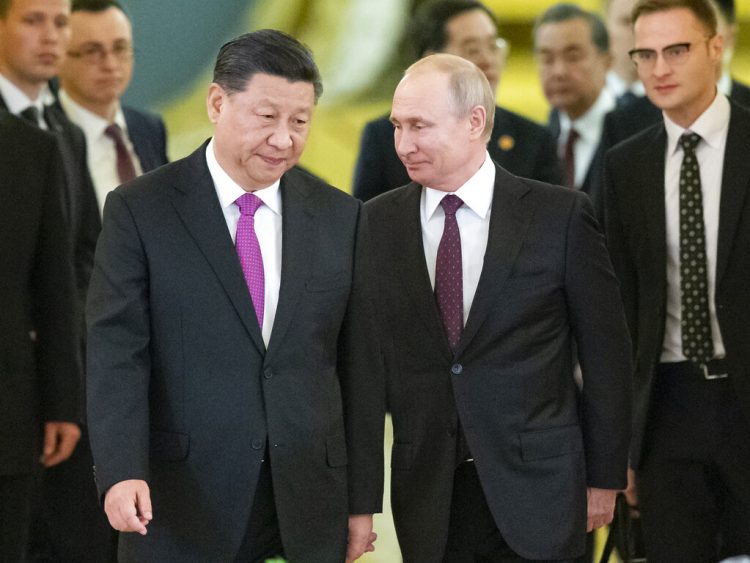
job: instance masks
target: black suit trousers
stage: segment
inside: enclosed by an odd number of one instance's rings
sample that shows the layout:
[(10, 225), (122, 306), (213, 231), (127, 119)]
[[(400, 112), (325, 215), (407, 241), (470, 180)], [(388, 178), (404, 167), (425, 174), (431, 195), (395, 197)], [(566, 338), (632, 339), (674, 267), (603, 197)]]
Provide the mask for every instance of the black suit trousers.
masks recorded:
[(36, 474), (22, 474), (18, 475), (0, 475), (0, 563), (23, 563), (26, 559), (26, 547), (29, 531), (31, 516), (31, 505), (37, 479)]
[(730, 377), (725, 379), (705, 380), (698, 369), (686, 362), (674, 364), (661, 364), (657, 371), (648, 427), (646, 454), (636, 476), (645, 540), (646, 553), (649, 563), (709, 563), (731, 556), (750, 553), (750, 425), (744, 417)]

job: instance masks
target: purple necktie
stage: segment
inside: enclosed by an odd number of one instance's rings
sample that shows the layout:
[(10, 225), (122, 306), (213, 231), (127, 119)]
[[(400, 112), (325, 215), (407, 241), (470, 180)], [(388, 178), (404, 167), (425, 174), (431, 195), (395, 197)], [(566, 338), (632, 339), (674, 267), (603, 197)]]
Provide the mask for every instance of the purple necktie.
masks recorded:
[(463, 205), (463, 201), (455, 195), (445, 195), (440, 204), (445, 214), (444, 231), (438, 248), (436, 264), (435, 281), (435, 295), (442, 322), (448, 338), (451, 349), (455, 351), (460, 340), (463, 328), (463, 298), (461, 242), (459, 229), (455, 214), (458, 209)]
[(568, 188), (575, 189), (575, 145), (580, 136), (576, 130), (571, 128), (565, 144), (564, 153), (565, 179), (565, 184)]
[(264, 278), (263, 259), (258, 239), (256, 235), (254, 223), (254, 215), (258, 208), (263, 205), (262, 200), (252, 193), (245, 193), (234, 202), (240, 209), (241, 215), (238, 222), (235, 241), (236, 249), (251, 298), (259, 325), (262, 329), (264, 314)]
[(136, 178), (136, 174), (133, 162), (124, 141), (121, 128), (117, 124), (113, 123), (108, 126), (105, 130), (105, 135), (111, 139), (114, 143), (116, 151), (117, 165), (117, 170), (120, 183), (125, 183)]

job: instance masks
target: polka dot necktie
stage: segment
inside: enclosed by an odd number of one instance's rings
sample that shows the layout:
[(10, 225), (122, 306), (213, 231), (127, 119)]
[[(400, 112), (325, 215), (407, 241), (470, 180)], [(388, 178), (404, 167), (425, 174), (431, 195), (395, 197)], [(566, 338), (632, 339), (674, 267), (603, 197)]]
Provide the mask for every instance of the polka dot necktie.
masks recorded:
[(262, 329), (264, 314), (264, 271), (262, 254), (254, 226), (254, 217), (256, 210), (264, 204), (259, 197), (251, 193), (245, 193), (235, 201), (241, 212), (237, 227), (235, 245), (259, 325)]
[(705, 237), (700, 172), (695, 150), (702, 137), (694, 133), (684, 133), (679, 141), (684, 153), (680, 174), (679, 194), (680, 222), (680, 271), (682, 348), (684, 356), (694, 363), (701, 364), (708, 362), (713, 356), (713, 349), (708, 300), (708, 282)]
[(463, 201), (455, 195), (450, 194), (445, 196), (440, 202), (445, 214), (444, 228), (437, 254), (435, 278), (435, 295), (440, 315), (451, 349), (455, 351), (459, 343), (463, 328), (463, 298), (461, 242), (459, 229), (455, 214), (458, 209), (463, 205)]

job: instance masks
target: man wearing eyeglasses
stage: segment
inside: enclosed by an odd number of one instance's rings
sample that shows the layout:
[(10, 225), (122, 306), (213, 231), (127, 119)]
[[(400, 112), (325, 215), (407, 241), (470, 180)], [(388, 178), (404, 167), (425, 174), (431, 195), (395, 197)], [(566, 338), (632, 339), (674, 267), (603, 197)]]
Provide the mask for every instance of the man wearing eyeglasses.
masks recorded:
[[(439, 0), (427, 4), (416, 14), (410, 25), (409, 36), (416, 55), (420, 58), (433, 53), (445, 53), (457, 55), (477, 65), (487, 78), (496, 94), (508, 47), (507, 43), (498, 36), (498, 29), (493, 14), (486, 6), (474, 0)], [(559, 185), (562, 179), (554, 140), (544, 127), (496, 105), (493, 129), (487, 147), (491, 158), (513, 174)], [(363, 134), (353, 182), (353, 196), (365, 201), (389, 190), (409, 183), (410, 179), (393, 146), (394, 128), (387, 115), (366, 124)]]
[(70, 22), (72, 37), (60, 74), (61, 90), (59, 96), (60, 102), (67, 116), (83, 130), (86, 136), (88, 165), (96, 191), (99, 210), (103, 209), (106, 194), (120, 184), (166, 163), (166, 134), (164, 124), (158, 116), (121, 105), (120, 98), (128, 87), (133, 71), (133, 42), (131, 21), (117, 0), (74, 0)]
[(663, 120), (609, 151), (606, 157), (607, 242), (620, 280), (636, 358), (634, 428), (632, 445), (629, 500), (640, 507), (648, 561), (703, 562), (750, 554), (750, 327), (750, 160), (750, 113), (717, 90), (716, 77), (723, 55), (723, 37), (717, 33), (716, 15), (708, 0), (639, 0), (633, 11), (635, 46), (631, 53), (650, 101), (662, 111)]

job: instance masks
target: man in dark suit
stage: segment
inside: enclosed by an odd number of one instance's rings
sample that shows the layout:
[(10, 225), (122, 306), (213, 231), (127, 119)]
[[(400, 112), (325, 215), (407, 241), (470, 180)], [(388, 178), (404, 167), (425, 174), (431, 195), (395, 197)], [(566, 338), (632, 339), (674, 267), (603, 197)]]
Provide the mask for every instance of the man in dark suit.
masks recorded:
[[(415, 16), (410, 29), (410, 37), (418, 57), (440, 52), (458, 55), (474, 63), (484, 72), (494, 91), (498, 88), (506, 48), (503, 40), (498, 38), (498, 28), (491, 11), (479, 2), (471, 0), (440, 0), (425, 5)], [(488, 149), (492, 158), (513, 174), (557, 184), (562, 181), (555, 143), (545, 128), (509, 110), (496, 106), (494, 110), (494, 126), (488, 142)], [(409, 177), (393, 146), (393, 127), (387, 115), (365, 124), (353, 184), (353, 195), (364, 201), (409, 182)]]
[(167, 163), (165, 126), (159, 116), (120, 104), (120, 99), (129, 85), (133, 71), (133, 39), (131, 22), (117, 0), (73, 0), (70, 23), (72, 34), (68, 55), (61, 68), (59, 100), (66, 114), (86, 134), (88, 164), (101, 210), (107, 192), (143, 173)]
[[(603, 142), (606, 150), (652, 125), (662, 121), (662, 114), (660, 109), (651, 102), (647, 96), (640, 96), (616, 109), (606, 116), (603, 137)], [(717, 7), (717, 31), (725, 38), (724, 47), (725, 51), (733, 52), (738, 30), (738, 25), (736, 19), (736, 9), (734, 0), (714, 0)], [(729, 72), (731, 57), (725, 55), (719, 73), (719, 80), (717, 84), (719, 90), (735, 102), (750, 109), (750, 88), (744, 84), (732, 78)]]
[[(111, 525), (122, 532), (119, 542), (119, 561), (261, 561), (276, 554), (304, 562), (343, 561), (347, 552), (347, 456), (337, 360), (338, 339), (350, 295), (359, 204), (355, 199), (293, 168), (303, 151), (315, 102), (323, 89), (311, 54), (299, 42), (277, 31), (263, 30), (229, 41), (219, 52), (206, 102), (215, 136), (190, 156), (145, 175), (109, 194), (88, 301), (88, 417), (98, 485)], [(353, 560), (371, 545), (370, 531), (356, 516), (349, 521), (349, 558)]]
[[(438, 53), (413, 64), (395, 91), (391, 118), (396, 127), (395, 144), (413, 182), (365, 204), (355, 286), (360, 276), (369, 284), (355, 299), (345, 365), (350, 459), (379, 457), (386, 397), (392, 413), (394, 432), (391, 480), (392, 509), (405, 562), (571, 560), (583, 553), (585, 532), (610, 522), (617, 489), (625, 487), (630, 404), (629, 400), (630, 348), (617, 284), (589, 199), (583, 193), (513, 176), (491, 161), (485, 147), (492, 125), (493, 96), (488, 82), (477, 68), (459, 57)], [(378, 483), (379, 464), (355, 467), (352, 483)], [(360, 509), (377, 504), (379, 490), (358, 488), (352, 500)], [(573, 341), (584, 372), (580, 391), (573, 376)]]
[(61, 167), (54, 139), (6, 112), (0, 110), (0, 196), (2, 200), (0, 223), (0, 254), (4, 258), (0, 281), (0, 377), (2, 391), (0, 395), (0, 561), (24, 562), (32, 506), (40, 463), (49, 468), (68, 458), (80, 436), (78, 425), (81, 399), (76, 307), (70, 240), (62, 211), (60, 192), (62, 188)]
[(717, 91), (715, 76), (722, 59), (722, 36), (716, 34), (716, 16), (707, 0), (641, 0), (634, 9), (635, 48), (632, 54), (650, 100), (663, 111), (663, 121), (612, 149), (607, 156), (607, 237), (615, 268), (620, 279), (636, 357), (634, 428), (631, 455), (631, 501), (640, 507), (648, 560), (658, 562), (700, 562), (750, 554), (750, 378), (750, 333), (747, 322), (750, 312), (750, 252), (750, 167), (747, 156), (750, 145), (750, 113)]
[(591, 199), (599, 216), (601, 208), (601, 175), (603, 154), (601, 144), (604, 116), (616, 106), (614, 96), (605, 86), (606, 75), (611, 62), (607, 30), (600, 16), (574, 5), (563, 3), (551, 6), (536, 20), (534, 28), (534, 48), (544, 94), (553, 110), (550, 115), (549, 130), (558, 141), (558, 150), (563, 166), (566, 186), (584, 191)]

